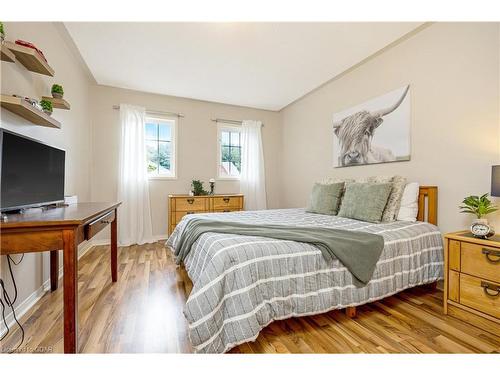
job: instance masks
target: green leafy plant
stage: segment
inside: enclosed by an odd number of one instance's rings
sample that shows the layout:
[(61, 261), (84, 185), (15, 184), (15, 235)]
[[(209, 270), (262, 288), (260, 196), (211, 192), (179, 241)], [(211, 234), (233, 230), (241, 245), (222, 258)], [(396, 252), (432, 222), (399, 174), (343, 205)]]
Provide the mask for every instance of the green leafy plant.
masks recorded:
[(493, 205), (491, 201), (488, 198), (488, 193), (481, 196), (470, 196), (465, 198), (462, 202), (463, 205), (458, 207), (461, 209), (460, 213), (467, 213), (476, 215), (479, 220), (484, 216), (490, 213), (494, 212), (498, 210), (497, 206)]
[(43, 111), (45, 112), (52, 113), (53, 109), (53, 107), (51, 102), (45, 99), (42, 99), (39, 103), (42, 108)]
[(192, 189), (195, 196), (202, 195), (208, 195), (208, 192), (204, 190), (203, 186), (203, 182), (199, 180), (193, 180), (191, 184)]
[(1, 35), (5, 35), (4, 28), (4, 26), (2, 22), (0, 22), (0, 33)]
[(64, 93), (63, 87), (61, 85), (57, 84), (53, 84), (51, 89), (51, 93), (55, 93), (63, 95)]

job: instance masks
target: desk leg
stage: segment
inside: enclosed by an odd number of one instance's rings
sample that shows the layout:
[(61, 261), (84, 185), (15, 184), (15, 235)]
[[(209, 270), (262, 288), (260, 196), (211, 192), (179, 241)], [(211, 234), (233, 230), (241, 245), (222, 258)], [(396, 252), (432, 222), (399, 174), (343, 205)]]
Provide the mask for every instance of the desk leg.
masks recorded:
[(115, 208), (115, 218), (111, 223), (111, 242), (110, 246), (111, 256), (111, 267), (112, 281), (116, 283), (118, 277), (117, 272), (117, 211)]
[(50, 251), (50, 275), (51, 291), (53, 291), (57, 290), (58, 286), (59, 270), (59, 250), (52, 250), (54, 251)]
[(63, 230), (63, 251), (64, 273), (63, 279), (64, 281), (64, 353), (76, 353), (78, 349), (78, 301), (78, 285), (77, 283), (78, 269), (77, 246), (75, 238), (75, 230)]

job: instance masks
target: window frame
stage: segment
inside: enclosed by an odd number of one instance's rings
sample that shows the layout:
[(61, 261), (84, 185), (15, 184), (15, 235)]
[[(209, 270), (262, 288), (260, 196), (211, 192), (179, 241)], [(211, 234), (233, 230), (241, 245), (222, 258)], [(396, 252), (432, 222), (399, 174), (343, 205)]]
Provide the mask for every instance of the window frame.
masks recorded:
[(236, 132), (240, 133), (240, 150), (241, 148), (241, 126), (235, 125), (230, 125), (223, 123), (217, 123), (217, 176), (216, 180), (226, 180), (239, 181), (241, 178), (241, 170), (239, 176), (225, 176), (221, 175), (221, 169), (222, 147), (222, 132), (225, 131)]
[[(144, 132), (146, 131), (146, 127), (145, 127), (148, 122), (165, 123), (173, 123), (172, 127), (171, 140), (171, 147), (172, 151), (171, 156), (171, 174), (150, 174), (148, 171), (148, 180), (174, 180), (178, 179), (177, 174), (177, 127), (178, 123), (177, 118), (168, 116), (162, 116), (155, 114), (151, 114), (146, 112), (145, 121)], [(146, 135), (145, 136), (145, 142), (147, 142)], [(156, 141), (159, 142), (158, 138)]]

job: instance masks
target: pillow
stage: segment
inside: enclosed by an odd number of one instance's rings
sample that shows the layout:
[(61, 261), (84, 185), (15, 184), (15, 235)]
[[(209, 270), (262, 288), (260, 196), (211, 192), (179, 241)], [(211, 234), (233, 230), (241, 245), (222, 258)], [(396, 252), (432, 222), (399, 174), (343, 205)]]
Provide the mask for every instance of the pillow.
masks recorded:
[(383, 212), (381, 220), (383, 222), (391, 222), (396, 220), (399, 209), (401, 204), (401, 200), (407, 181), (405, 177), (397, 176), (375, 176), (369, 177), (363, 180), (357, 180), (357, 182), (387, 183), (390, 182), (393, 186), (386, 205)]
[(344, 187), (344, 183), (340, 182), (342, 183), (326, 184), (315, 183), (313, 187), (308, 208), (305, 210), (308, 212), (330, 215), (336, 215), (337, 213)]
[(404, 221), (415, 222), (417, 217), (418, 211), (419, 183), (413, 182), (406, 185), (402, 196), (400, 208), (397, 216), (397, 220)]
[(347, 183), (340, 210), (338, 215), (342, 217), (350, 218), (364, 221), (377, 223), (381, 221), (382, 215), (392, 189), (392, 183), (355, 183)]

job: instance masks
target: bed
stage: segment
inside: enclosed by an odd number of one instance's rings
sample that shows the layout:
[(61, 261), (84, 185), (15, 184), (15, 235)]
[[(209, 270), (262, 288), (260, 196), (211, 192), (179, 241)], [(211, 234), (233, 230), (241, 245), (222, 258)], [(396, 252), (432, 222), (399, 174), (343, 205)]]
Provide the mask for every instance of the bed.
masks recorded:
[(223, 353), (242, 343), (255, 340), (262, 329), (273, 321), (294, 317), (318, 314), (336, 309), (349, 308), (351, 312), (357, 306), (381, 299), (408, 288), (435, 282), (443, 278), (443, 248), (442, 237), (437, 227), (437, 187), (421, 187), (419, 198), (418, 222), (405, 222), (399, 221), (375, 224), (334, 216), (309, 213), (302, 209), (284, 209), (188, 215), (183, 218), (167, 241), (167, 246), (173, 248), (187, 222), (195, 217), (259, 224), (283, 224), (301, 226), (318, 226), (379, 234), (384, 237), (384, 248), (371, 279), (367, 285), (360, 285), (346, 268), (336, 259), (326, 261), (317, 247), (304, 243), (268, 238), (206, 232), (197, 239), (183, 263), (194, 287), (187, 300), (184, 313), (188, 323), (189, 337), (196, 353)]

